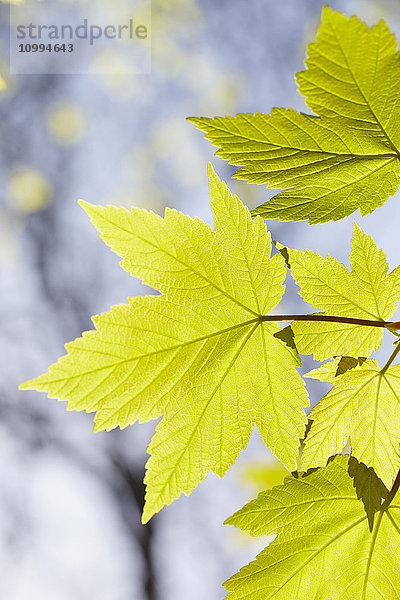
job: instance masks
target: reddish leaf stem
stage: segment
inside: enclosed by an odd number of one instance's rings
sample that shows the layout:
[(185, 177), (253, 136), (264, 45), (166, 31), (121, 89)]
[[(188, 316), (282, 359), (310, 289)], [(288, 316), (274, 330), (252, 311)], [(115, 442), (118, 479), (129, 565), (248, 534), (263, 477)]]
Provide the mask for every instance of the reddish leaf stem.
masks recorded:
[(349, 324), (364, 326), (387, 328), (394, 331), (395, 330), (400, 329), (400, 322), (394, 322), (379, 320), (371, 320), (348, 317), (331, 316), (317, 313), (318, 314), (311, 314), (305, 315), (301, 314), (277, 315), (264, 315), (259, 317), (259, 321), (308, 321), (327, 322)]

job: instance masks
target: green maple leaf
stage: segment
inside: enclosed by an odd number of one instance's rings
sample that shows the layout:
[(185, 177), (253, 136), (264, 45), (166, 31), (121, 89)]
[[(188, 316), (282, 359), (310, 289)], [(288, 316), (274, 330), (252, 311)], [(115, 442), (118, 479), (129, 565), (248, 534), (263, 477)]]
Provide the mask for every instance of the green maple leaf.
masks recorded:
[[(302, 459), (304, 469), (314, 466), (323, 465), (331, 455), (342, 451), (350, 438), (352, 453), (357, 459), (372, 467), (387, 486), (391, 486), (400, 468), (400, 365), (390, 366), (384, 373), (380, 369), (377, 361), (369, 359), (340, 376), (335, 377), (334, 387), (318, 404), (311, 412), (310, 419), (313, 421), (305, 443)], [(318, 379), (318, 369), (307, 375)], [(327, 366), (324, 366), (322, 380), (326, 381)], [(329, 363), (333, 372), (336, 367), (334, 363)]]
[(298, 113), (290, 109), (274, 108), (270, 114), (239, 114), (235, 117), (190, 118), (219, 149), (217, 155), (240, 167), (234, 176), (258, 184), (268, 183), (271, 188), (287, 188), (253, 212), (267, 218), (278, 218), (283, 221), (308, 219), (310, 223), (320, 223), (343, 218), (359, 208), (363, 216), (381, 205), (395, 192), (399, 183), (400, 165), (400, 58), (395, 37), (382, 20), (370, 29), (355, 16), (349, 18), (325, 6), (315, 43), (309, 44), (305, 70), (297, 74), (300, 93), (304, 95), (308, 105), (319, 117)]
[(283, 485), (262, 493), (254, 500), (227, 520), (227, 524), (232, 524), (257, 536), (278, 534), (277, 539), (261, 552), (255, 561), (246, 566), (224, 584), (230, 592), (228, 600), (329, 600), (395, 600), (399, 598), (400, 580), (400, 501), (399, 492), (394, 498), (389, 496), (384, 503), (375, 502), (375, 521), (372, 534), (369, 530), (368, 517), (353, 485), (353, 480), (348, 473), (349, 457), (338, 456), (325, 468), (319, 469), (298, 479), (290, 476)]
[(283, 296), (286, 268), (281, 254), (271, 257), (271, 238), (261, 218), (252, 219), (247, 210), (210, 169), (210, 190), (216, 231), (197, 218), (193, 219), (167, 208), (164, 219), (143, 209), (104, 208), (83, 204), (104, 241), (123, 258), (122, 267), (163, 294), (136, 298), (93, 319), (96, 329), (67, 345), (68, 354), (50, 367), (47, 373), (21, 387), (46, 391), (53, 397), (68, 401), (68, 410), (95, 411), (95, 430), (108, 430), (163, 416), (150, 443), (146, 477), (147, 489), (143, 521), (147, 520), (165, 504), (170, 503), (182, 493), (190, 493), (210, 470), (222, 476), (246, 445), (254, 425), (279, 459), (291, 470), (296, 469), (296, 456), (306, 420), (303, 408), (308, 402), (302, 379), (293, 366), (300, 366), (297, 352), (275, 337), (280, 328), (273, 323), (262, 322), (258, 317), (275, 308)]
[[(345, 266), (329, 255), (325, 258), (309, 250), (289, 250), (291, 272), (295, 281), (300, 288), (299, 293), (304, 300), (330, 316), (347, 317), (377, 321), (386, 321), (394, 314), (400, 295), (400, 268), (398, 267), (389, 274), (385, 253), (355, 223), (350, 256), (351, 273)], [(291, 323), (298, 351), (304, 354), (313, 354), (315, 359), (322, 360), (338, 355), (348, 355), (354, 357), (368, 356), (380, 347), (384, 328), (341, 323), (303, 322), (298, 321)]]

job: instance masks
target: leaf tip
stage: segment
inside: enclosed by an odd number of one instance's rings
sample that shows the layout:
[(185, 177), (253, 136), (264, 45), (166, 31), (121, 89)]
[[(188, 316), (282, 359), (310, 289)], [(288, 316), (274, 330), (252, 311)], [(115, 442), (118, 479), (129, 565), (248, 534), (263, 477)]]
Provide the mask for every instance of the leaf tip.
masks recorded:
[(95, 210), (97, 207), (96, 206), (85, 201), (81, 199), (78, 201), (79, 206), (87, 213), (89, 217), (92, 217), (94, 214)]
[(321, 14), (321, 22), (324, 22), (322, 21), (327, 20), (337, 13), (342, 15), (343, 14), (339, 11), (335, 11), (331, 6), (326, 5), (322, 7)]
[(105, 429), (104, 425), (103, 425), (95, 420), (94, 423), (92, 431), (94, 433), (98, 433), (104, 430)]
[(328, 5), (324, 5), (322, 8), (322, 14), (327, 14), (332, 13), (335, 11)]
[(212, 180), (216, 180), (221, 181), (215, 171), (210, 161), (208, 164), (208, 176), (210, 183), (211, 181)]
[(141, 517), (141, 523), (144, 525), (148, 523), (156, 513), (155, 509), (150, 508), (147, 502), (145, 502), (145, 503)]
[(18, 386), (18, 389), (22, 391), (32, 390), (41, 391), (48, 391), (46, 390), (48, 389), (43, 387), (43, 380), (45, 376), (46, 378), (47, 373), (45, 374), (37, 377), (23, 382)]
[(205, 122), (211, 121), (211, 119), (207, 117), (198, 117), (190, 116), (185, 118), (187, 121), (194, 124), (198, 129), (203, 130)]
[(18, 386), (18, 390), (24, 391), (29, 390), (35, 389), (33, 385), (33, 382), (36, 380), (29, 380), (22, 383)]

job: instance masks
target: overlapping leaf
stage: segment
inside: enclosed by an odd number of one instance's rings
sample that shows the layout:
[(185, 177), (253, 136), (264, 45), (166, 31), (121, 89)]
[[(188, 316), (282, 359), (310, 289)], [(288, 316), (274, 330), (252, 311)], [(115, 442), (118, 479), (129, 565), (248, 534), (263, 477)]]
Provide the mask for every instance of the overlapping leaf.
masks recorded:
[[(289, 250), (291, 272), (297, 284), (300, 288), (299, 293), (303, 299), (314, 307), (331, 316), (343, 317), (379, 321), (387, 321), (395, 312), (400, 295), (400, 267), (389, 273), (385, 253), (376, 246), (375, 242), (355, 224), (350, 257), (351, 273), (345, 266), (329, 255), (325, 258), (311, 251)], [(322, 360), (338, 355), (348, 355), (354, 357), (369, 356), (372, 352), (377, 350), (382, 340), (383, 328), (342, 323), (304, 322), (292, 322), (295, 341), (299, 351), (304, 354), (313, 354), (314, 358)]]
[(164, 219), (146, 210), (84, 206), (105, 242), (124, 259), (121, 266), (161, 292), (161, 296), (130, 299), (128, 304), (119, 306), (93, 319), (97, 329), (67, 345), (68, 354), (50, 368), (48, 373), (22, 386), (49, 392), (51, 396), (68, 401), (68, 409), (95, 411), (95, 430), (110, 429), (163, 416), (149, 447), (150, 456), (146, 476), (147, 490), (144, 520), (148, 519), (166, 503), (170, 503), (183, 492), (190, 493), (210, 470), (222, 476), (244, 447), (255, 423), (266, 443), (290, 470), (295, 469), (298, 446), (306, 421), (303, 408), (308, 402), (303, 382), (294, 367), (299, 364), (297, 353), (273, 335), (281, 329), (274, 324), (263, 322), (258, 318), (278, 305), (284, 291), (285, 267), (283, 258), (278, 254), (271, 258), (271, 238), (261, 218), (251, 219), (248, 211), (211, 170), (210, 185), (215, 232), (201, 220), (167, 209)]
[[(341, 451), (350, 439), (352, 454), (359, 460), (372, 467), (387, 486), (391, 486), (400, 468), (400, 365), (391, 366), (382, 374), (377, 362), (371, 359), (337, 377), (333, 388), (311, 412), (312, 425), (306, 440), (302, 458), (304, 469), (313, 466), (324, 465), (331, 455)], [(324, 366), (322, 378), (326, 382), (327, 366)], [(310, 373), (311, 377), (318, 378), (318, 369)], [(334, 363), (329, 363), (333, 372), (336, 368)]]
[(297, 113), (290, 109), (274, 108), (270, 114), (239, 114), (235, 117), (190, 118), (219, 149), (217, 155), (240, 167), (235, 176), (253, 183), (267, 183), (274, 188), (288, 188), (253, 212), (267, 218), (278, 218), (283, 221), (308, 219), (312, 223), (321, 223), (342, 218), (360, 208), (362, 215), (370, 213), (394, 194), (399, 183), (400, 159), (400, 59), (395, 38), (383, 21), (370, 29), (355, 16), (348, 18), (325, 7), (316, 42), (309, 46), (306, 70), (297, 74), (299, 90), (306, 98), (308, 104), (320, 117)]
[(270, 535), (278, 532), (278, 538), (258, 555), (257, 559), (242, 569), (224, 584), (230, 592), (228, 600), (315, 600), (319, 599), (330, 600), (398, 600), (400, 585), (400, 494), (382, 504), (374, 503), (377, 510), (372, 535), (369, 530), (368, 519), (348, 471), (349, 457), (337, 456), (328, 466), (298, 479), (289, 477), (283, 485), (263, 493), (226, 521), (254, 535)]

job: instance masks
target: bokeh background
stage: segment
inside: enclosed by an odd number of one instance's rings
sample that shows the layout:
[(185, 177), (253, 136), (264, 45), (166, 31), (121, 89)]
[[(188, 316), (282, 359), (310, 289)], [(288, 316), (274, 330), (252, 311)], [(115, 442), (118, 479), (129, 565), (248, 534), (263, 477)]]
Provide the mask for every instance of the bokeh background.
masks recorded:
[[(221, 583), (257, 554), (268, 540), (254, 540), (222, 525), (223, 520), (264, 487), (280, 482), (284, 472), (254, 433), (248, 447), (222, 481), (211, 474), (189, 498), (182, 497), (145, 526), (140, 525), (146, 448), (155, 424), (139, 425), (120, 431), (93, 434), (90, 415), (66, 412), (66, 406), (37, 393), (17, 392), (18, 384), (41, 373), (64, 352), (63, 345), (91, 327), (90, 317), (133, 295), (152, 292), (119, 268), (118, 260), (100, 240), (76, 201), (80, 198), (92, 203), (141, 206), (162, 214), (166, 205), (211, 222), (206, 177), (208, 160), (251, 209), (274, 192), (230, 179), (234, 169), (213, 156), (213, 148), (193, 126), (184, 120), (186, 116), (210, 116), (270, 110), (274, 105), (308, 111), (297, 92), (293, 73), (303, 68), (306, 44), (314, 38), (324, 1), (312, 0), (152, 0), (152, 70), (150, 75), (10, 75), (8, 65), (8, 4), (0, 3), (0, 72), (6, 86), (0, 93), (0, 335), (0, 597), (9, 600), (218, 600), (225, 597)], [(289, 245), (332, 253), (347, 264), (353, 222), (351, 216), (336, 224), (314, 225), (270, 222), (274, 238)], [(356, 221), (386, 249), (392, 268), (399, 263), (399, 193), (373, 214)], [(400, 35), (400, 3), (396, 0), (336, 0), (326, 3), (349, 14), (355, 13), (372, 25), (382, 17)], [(298, 299), (295, 286), (288, 280), (290, 312), (308, 310)], [(308, 384), (313, 403), (324, 393), (323, 385)], [(306, 358), (305, 371), (314, 363)]]

